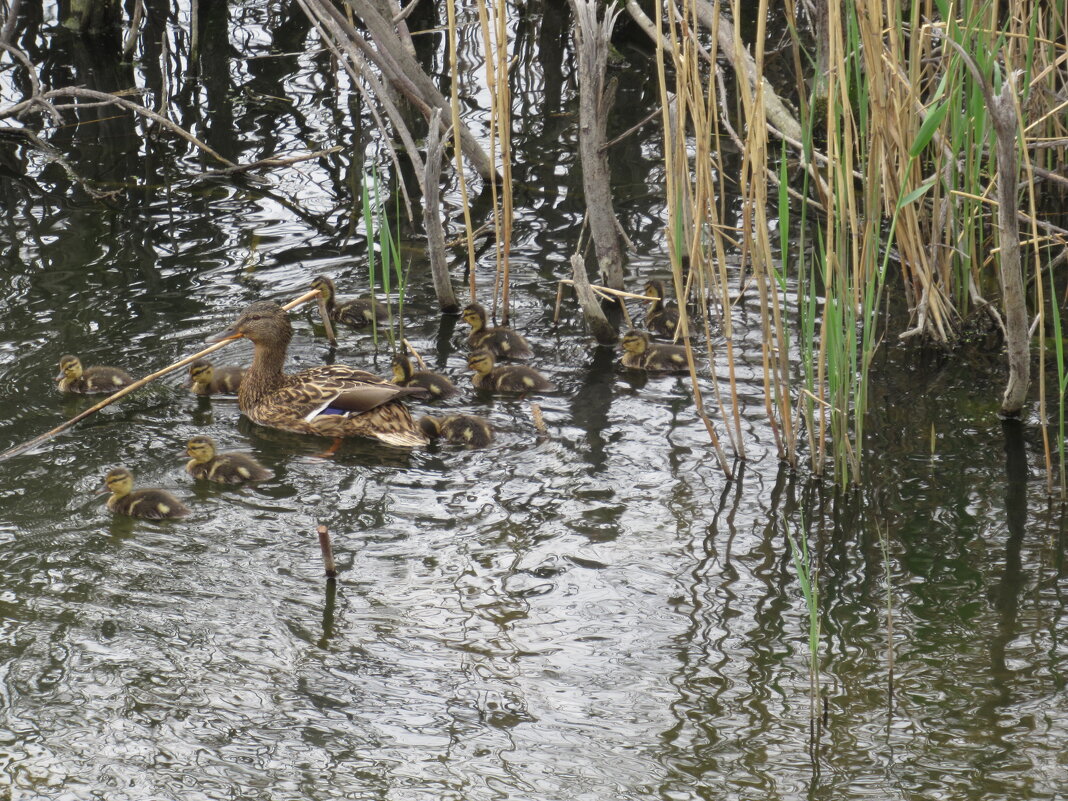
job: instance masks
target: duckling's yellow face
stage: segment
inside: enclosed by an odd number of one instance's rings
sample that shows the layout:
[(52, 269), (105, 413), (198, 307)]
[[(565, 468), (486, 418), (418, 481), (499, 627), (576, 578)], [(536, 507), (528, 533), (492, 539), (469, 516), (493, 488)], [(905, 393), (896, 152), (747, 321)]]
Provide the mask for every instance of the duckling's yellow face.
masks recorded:
[(470, 304), (463, 309), (461, 318), (475, 330), (481, 329), (485, 323), (485, 313), (479, 305), (475, 304)]
[(494, 359), (491, 353), (486, 350), (476, 350), (469, 354), (467, 360), (468, 367), (479, 374), (488, 374), (494, 367)]
[(120, 467), (113, 469), (106, 474), (104, 481), (105, 488), (114, 495), (121, 497), (130, 493), (133, 486), (133, 475), (128, 469)]
[(663, 299), (663, 287), (656, 281), (649, 281), (644, 288), (644, 293), (647, 297), (657, 299)]
[(622, 340), (622, 347), (625, 353), (640, 355), (646, 352), (648, 345), (648, 338), (644, 333), (632, 330), (625, 334)]
[(207, 462), (214, 458), (215, 452), (214, 442), (208, 437), (199, 436), (188, 439), (186, 450), (187, 454), (195, 461), (199, 463)]
[(189, 366), (189, 373), (192, 383), (205, 385), (210, 384), (213, 379), (213, 367), (209, 362), (198, 361)]
[(322, 299), (327, 302), (333, 299), (335, 290), (332, 281), (324, 276), (319, 276), (314, 278), (311, 284), (312, 288), (320, 291)]
[(75, 380), (81, 377), (83, 373), (83, 368), (81, 362), (76, 356), (70, 355), (66, 355), (61, 358), (59, 364), (60, 373), (56, 377), (57, 381), (65, 379), (69, 381)]
[(410, 363), (407, 358), (402, 355), (398, 355), (393, 358), (392, 365), (392, 373), (394, 382), (403, 382), (408, 380), (412, 374), (412, 368)]

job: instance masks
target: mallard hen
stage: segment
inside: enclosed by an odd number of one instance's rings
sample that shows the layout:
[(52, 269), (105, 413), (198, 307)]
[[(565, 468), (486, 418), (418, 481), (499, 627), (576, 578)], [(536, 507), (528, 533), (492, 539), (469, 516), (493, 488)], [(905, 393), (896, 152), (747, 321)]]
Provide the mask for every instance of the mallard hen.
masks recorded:
[(400, 399), (409, 396), (423, 396), (427, 391), (420, 387), (402, 387), (355, 368), (338, 364), (313, 367), (294, 374), (287, 374), (282, 370), (293, 331), (287, 313), (274, 302), (262, 301), (248, 306), (231, 327), (207, 340), (213, 342), (245, 337), (254, 344), (253, 364), (246, 372), (238, 392), (238, 407), (252, 421), (264, 426), (300, 433), (329, 437), (364, 436), (398, 447), (410, 447), (427, 444), (427, 440)]

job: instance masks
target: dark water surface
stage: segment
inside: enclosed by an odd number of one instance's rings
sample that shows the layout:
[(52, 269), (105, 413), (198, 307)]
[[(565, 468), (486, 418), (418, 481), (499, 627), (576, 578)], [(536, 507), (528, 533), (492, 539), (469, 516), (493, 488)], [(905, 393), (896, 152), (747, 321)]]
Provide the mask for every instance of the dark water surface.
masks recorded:
[[(553, 42), (565, 12), (535, 4), (517, 29), (514, 323), (534, 342), (534, 361), (560, 388), (539, 399), (551, 437), (538, 438), (527, 402), (474, 395), (464, 368), (463, 324), (437, 314), (419, 236), (406, 234), (405, 259), (412, 258), (406, 336), (465, 391), (447, 407), (487, 415), (499, 432), (493, 448), (471, 452), (435, 446), (406, 453), (355, 440), (323, 459), (328, 442), (272, 432), (242, 420), (233, 401), (194, 399), (175, 373), (30, 453), (0, 464), (0, 800), (145, 799), (517, 799), (1055, 799), (1068, 788), (1068, 630), (1063, 518), (1046, 502), (1037, 421), (1003, 428), (996, 418), (999, 366), (927, 361), (893, 346), (884, 351), (873, 401), (867, 485), (847, 495), (780, 468), (763, 408), (757, 308), (737, 309), (747, 462), (730, 484), (719, 470), (683, 379), (630, 376), (587, 339), (572, 301), (554, 328), (552, 302), (581, 227), (583, 203), (575, 152), (573, 56)], [(56, 394), (51, 379), (64, 352), (146, 374), (196, 350), (252, 300), (295, 298), (319, 272), (334, 276), (344, 296), (366, 291), (368, 262), (356, 188), (368, 158), (384, 166), (371, 128), (353, 131), (348, 94), (339, 101), (323, 54), (250, 59), (314, 46), (274, 5), (247, 4), (205, 29), (203, 81), (174, 83), (178, 113), (219, 150), (241, 161), (344, 144), (343, 154), (269, 174), (269, 183), (188, 183), (164, 169), (177, 146), (166, 137), (147, 142), (123, 119), (76, 126), (53, 137), (78, 171), (111, 187), (142, 185), (111, 200), (94, 200), (42, 155), (5, 141), (0, 259), (0, 448), (31, 438), (92, 403)], [(614, 153), (620, 218), (635, 244), (628, 280), (666, 274), (658, 139), (650, 129)], [(243, 490), (194, 485), (184, 473), (183, 442), (196, 433), (257, 455), (277, 476)], [(95, 492), (111, 466), (128, 465), (141, 485), (168, 487), (192, 506), (191, 518), (166, 524), (113, 518)], [(806, 530), (820, 571), (822, 704), (811, 724), (807, 615), (784, 526)], [(332, 359), (387, 373), (389, 350), (346, 330), (332, 354), (309, 308), (295, 312), (291, 369)], [(621, 66), (620, 130), (656, 107), (646, 63), (635, 55)], [(329, 526), (342, 572), (335, 586), (324, 582), (314, 529)], [(119, 78), (151, 86), (160, 78), (148, 55)], [(493, 257), (480, 254), (479, 291), (489, 296)], [(221, 352), (219, 362), (243, 362), (250, 350), (242, 343)], [(450, 232), (459, 230), (458, 192), (449, 188)], [(475, 200), (476, 226), (490, 213)]]

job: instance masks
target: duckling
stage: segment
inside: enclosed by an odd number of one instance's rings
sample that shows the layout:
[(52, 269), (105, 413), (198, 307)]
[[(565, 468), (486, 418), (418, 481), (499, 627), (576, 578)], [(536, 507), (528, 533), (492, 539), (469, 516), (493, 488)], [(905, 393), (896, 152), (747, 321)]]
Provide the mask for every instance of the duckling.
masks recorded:
[(489, 423), (483, 418), (472, 415), (451, 415), (443, 418), (439, 417), (425, 416), (419, 420), (419, 427), (430, 439), (442, 437), (451, 444), (463, 446), (467, 448), (481, 448), (489, 446), (493, 440), (493, 430)]
[(208, 359), (200, 359), (189, 364), (189, 374), (191, 381), (191, 389), (196, 395), (207, 396), (219, 394), (236, 395), (246, 368), (234, 366), (227, 366), (215, 367)]
[(500, 392), (549, 391), (555, 389), (554, 385), (534, 369), (523, 365), (511, 365), (495, 366), (494, 356), (488, 349), (479, 349), (469, 353), (467, 361), (468, 367), (476, 372), (471, 379), (475, 388)]
[(95, 366), (84, 369), (78, 357), (71, 355), (64, 355), (59, 362), (60, 373), (55, 376), (60, 391), (84, 394), (112, 393), (133, 383), (135, 379), (124, 371), (118, 368), (103, 366)]
[(688, 370), (685, 347), (662, 344), (651, 344), (648, 336), (645, 332), (630, 330), (622, 338), (623, 355), (621, 361), (625, 367), (655, 372), (674, 372)]
[(388, 312), (385, 304), (369, 298), (359, 298), (340, 302), (336, 299), (335, 286), (332, 280), (324, 276), (317, 276), (310, 285), (321, 292), (318, 302), (321, 315), (328, 318), (332, 321), (356, 328), (366, 328), (374, 323), (383, 324), (388, 321)]
[(243, 453), (217, 453), (214, 441), (208, 436), (195, 436), (188, 440), (186, 451), (191, 458), (185, 469), (194, 479), (211, 481), (227, 484), (238, 484), (250, 481), (259, 481), (273, 478), (273, 473), (261, 465), (252, 457)]
[(133, 491), (133, 474), (125, 467), (117, 467), (108, 472), (104, 479), (105, 491), (112, 492), (106, 504), (115, 513), (146, 519), (168, 519), (185, 517), (191, 512), (183, 503), (166, 491), (159, 489), (144, 489)]
[(644, 288), (644, 294), (651, 299), (649, 307), (646, 313), (645, 322), (649, 329), (660, 336), (674, 338), (679, 321), (679, 312), (677, 308), (664, 302), (664, 286), (662, 282), (654, 279), (647, 282)]
[(532, 354), (530, 346), (524, 337), (509, 327), (504, 326), (486, 327), (487, 317), (485, 309), (481, 304), (471, 303), (462, 310), (462, 319), (472, 327), (467, 339), (468, 345), (473, 349), (484, 348), (490, 350), (494, 357), (514, 359), (528, 359)]
[(445, 376), (431, 371), (414, 371), (410, 361), (404, 354), (398, 354), (393, 359), (392, 363), (393, 383), (407, 387), (422, 387), (429, 391), (429, 400), (444, 399), (456, 395), (458, 391), (454, 384)]

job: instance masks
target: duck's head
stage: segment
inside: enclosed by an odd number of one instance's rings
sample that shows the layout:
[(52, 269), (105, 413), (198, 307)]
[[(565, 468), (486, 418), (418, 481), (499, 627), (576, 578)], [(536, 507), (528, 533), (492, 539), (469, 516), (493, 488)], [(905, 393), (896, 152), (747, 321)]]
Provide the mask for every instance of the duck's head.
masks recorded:
[(210, 437), (204, 436), (196, 436), (191, 438), (187, 441), (186, 452), (196, 463), (204, 463), (210, 461), (215, 455), (216, 450), (214, 441)]
[(194, 386), (199, 385), (207, 386), (213, 381), (213, 365), (209, 360), (201, 359), (193, 362), (189, 366), (189, 374), (191, 382)]
[(489, 350), (483, 349), (478, 349), (470, 353), (467, 358), (467, 364), (470, 369), (481, 375), (487, 374), (492, 371), (495, 365), (495, 361), (493, 355)]
[(111, 492), (114, 497), (121, 497), (127, 495), (132, 491), (133, 483), (133, 475), (126, 467), (118, 467), (109, 471), (104, 478), (104, 486), (105, 490)]
[(243, 337), (251, 340), (254, 344), (286, 347), (292, 336), (292, 330), (287, 313), (276, 303), (269, 301), (259, 301), (245, 308), (236, 322), (224, 331), (210, 337), (206, 341), (212, 343), (225, 341)]
[(647, 297), (658, 300), (663, 300), (664, 296), (664, 285), (660, 280), (652, 279), (645, 284), (644, 293)]
[(70, 381), (76, 380), (82, 376), (83, 372), (83, 368), (79, 358), (73, 355), (63, 355), (59, 361), (59, 372), (55, 378), (56, 382), (65, 380)]
[(477, 331), (484, 327), (486, 322), (486, 309), (480, 304), (474, 301), (463, 308), (461, 315), (463, 320), (472, 327), (473, 331)]
[(625, 334), (621, 341), (624, 352), (636, 355), (644, 354), (648, 348), (649, 340), (648, 335), (643, 332), (632, 329)]
[(413, 371), (411, 363), (405, 355), (398, 354), (393, 357), (392, 364), (392, 373), (394, 382), (398, 383), (402, 383), (411, 379)]
[(424, 416), (419, 419), (418, 424), (422, 432), (429, 438), (436, 438), (440, 436), (442, 419), (431, 416)]

